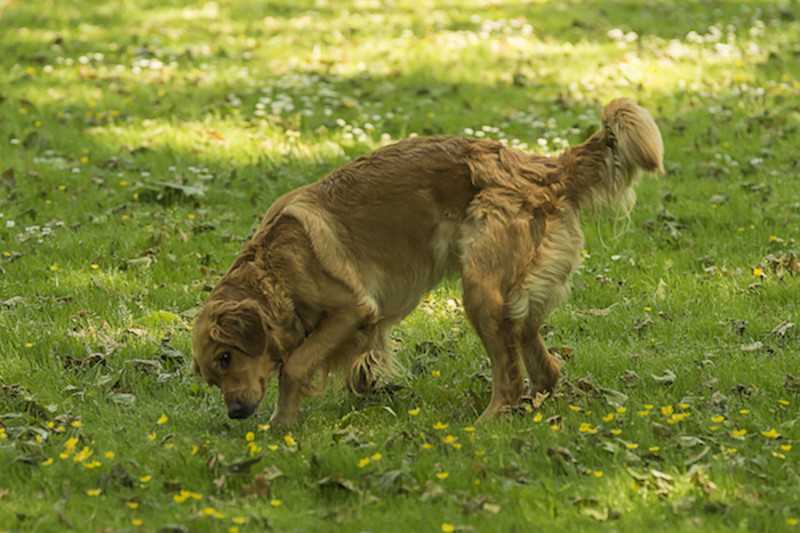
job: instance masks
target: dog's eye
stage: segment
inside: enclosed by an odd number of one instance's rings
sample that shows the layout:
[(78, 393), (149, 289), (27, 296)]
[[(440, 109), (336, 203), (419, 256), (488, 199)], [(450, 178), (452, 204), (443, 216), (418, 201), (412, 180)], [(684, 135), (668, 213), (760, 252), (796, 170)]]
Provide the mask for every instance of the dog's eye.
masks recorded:
[(231, 352), (222, 352), (217, 359), (217, 363), (219, 367), (223, 370), (227, 369), (229, 367), (231, 360)]

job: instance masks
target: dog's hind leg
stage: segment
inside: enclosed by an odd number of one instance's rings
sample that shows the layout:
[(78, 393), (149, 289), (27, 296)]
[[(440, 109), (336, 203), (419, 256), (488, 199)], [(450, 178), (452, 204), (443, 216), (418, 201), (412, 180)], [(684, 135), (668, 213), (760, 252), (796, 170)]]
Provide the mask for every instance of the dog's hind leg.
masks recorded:
[[(490, 418), (519, 403), (524, 387), (522, 376), (522, 346), (519, 341), (520, 321), (514, 320), (509, 312), (508, 292), (509, 278), (513, 278), (514, 267), (509, 265), (515, 258), (503, 255), (502, 250), (519, 250), (515, 236), (521, 235), (508, 226), (497, 228), (487, 224), (479, 231), (473, 232), (464, 244), (461, 278), (464, 289), (464, 308), (470, 321), (477, 332), (492, 363), (492, 397), (479, 420)], [(512, 252), (512, 256), (520, 257)]]
[(550, 354), (541, 336), (539, 321), (529, 319), (521, 333), (522, 348), (522, 355), (530, 382), (530, 395), (534, 396), (539, 393), (551, 393), (557, 383), (560, 376), (560, 363), (558, 359)]
[(491, 360), (492, 366), (492, 392), (490, 402), (478, 420), (482, 421), (492, 417), (519, 403), (524, 389), (519, 343), (515, 342), (514, 323), (507, 315), (507, 307), (499, 279), (466, 264), (462, 276), (464, 292), (464, 305), (468, 318), (477, 332)]

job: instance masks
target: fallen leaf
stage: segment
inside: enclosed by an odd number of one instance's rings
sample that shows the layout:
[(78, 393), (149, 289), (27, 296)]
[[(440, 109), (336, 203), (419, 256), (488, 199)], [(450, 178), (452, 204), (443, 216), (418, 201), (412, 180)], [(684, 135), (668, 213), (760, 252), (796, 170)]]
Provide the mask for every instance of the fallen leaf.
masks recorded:
[(658, 383), (665, 385), (672, 385), (675, 381), (677, 376), (671, 369), (667, 369), (660, 375), (651, 374), (651, 378)]
[(741, 345), (739, 349), (743, 352), (755, 352), (761, 350), (764, 346), (762, 342), (758, 341), (749, 344)]
[(317, 486), (322, 489), (334, 489), (345, 490), (354, 493), (359, 493), (361, 492), (353, 481), (339, 476), (335, 476), (331, 477), (326, 477), (316, 482)]
[(784, 320), (774, 328), (769, 334), (778, 337), (782, 337), (786, 336), (787, 332), (793, 328), (796, 325), (788, 320)]

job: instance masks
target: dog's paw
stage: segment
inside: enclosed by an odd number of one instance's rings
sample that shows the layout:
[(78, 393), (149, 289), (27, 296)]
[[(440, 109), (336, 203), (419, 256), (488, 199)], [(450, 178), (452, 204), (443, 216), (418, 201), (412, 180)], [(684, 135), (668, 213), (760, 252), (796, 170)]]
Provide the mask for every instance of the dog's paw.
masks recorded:
[(275, 411), (269, 421), (270, 429), (275, 432), (282, 432), (295, 426), (298, 418), (296, 415), (289, 415), (279, 411)]

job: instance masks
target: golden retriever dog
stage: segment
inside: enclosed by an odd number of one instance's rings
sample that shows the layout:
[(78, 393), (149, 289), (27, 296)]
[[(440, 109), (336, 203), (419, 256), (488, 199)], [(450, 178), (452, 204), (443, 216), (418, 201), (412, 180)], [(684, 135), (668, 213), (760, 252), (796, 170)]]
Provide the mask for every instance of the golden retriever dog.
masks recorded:
[[(492, 362), (492, 397), (479, 420), (490, 418), (518, 403), (524, 395), (552, 391), (560, 375), (560, 361), (545, 348), (539, 331), (549, 312), (567, 296), (569, 276), (579, 264), (584, 240), (580, 226), (580, 210), (600, 205), (620, 206), (628, 212), (636, 199), (633, 190), (641, 170), (663, 172), (663, 145), (660, 131), (648, 111), (625, 97), (611, 101), (602, 112), (602, 127), (587, 140), (554, 158), (524, 153), (494, 141), (452, 137), (412, 138), (389, 145), (344, 165), (321, 180), (288, 193), (275, 202), (200, 311), (193, 329), (194, 366), (207, 382), (221, 388), (230, 418), (247, 418), (257, 409), (271, 375), (278, 375), (278, 399), (271, 421), (274, 426), (290, 426), (297, 421), (301, 399), (334, 369), (347, 369), (350, 390), (365, 393), (394, 368), (386, 343), (389, 330), (413, 310), (423, 296), (450, 272), (461, 276), (465, 311)], [(529, 390), (525, 390), (523, 366), (529, 379)]]

